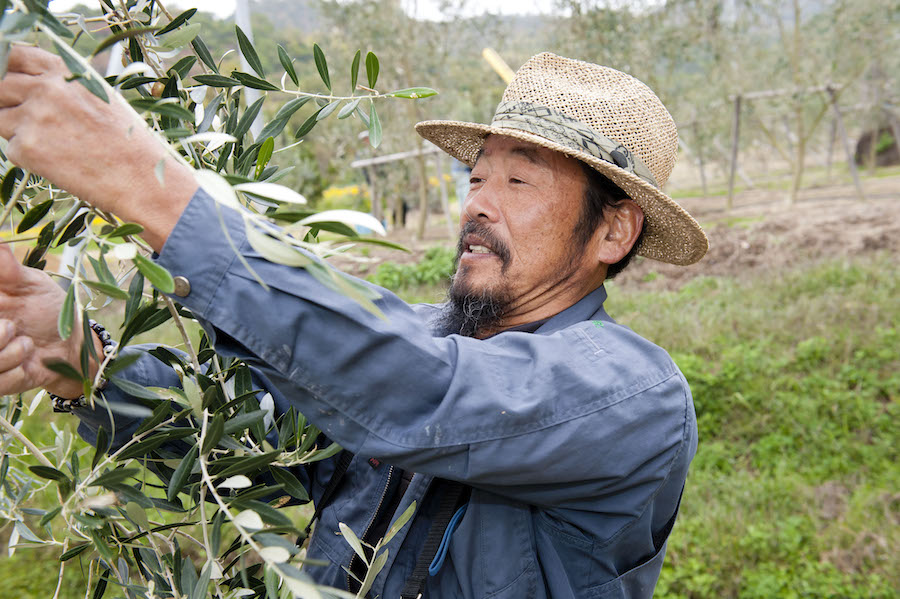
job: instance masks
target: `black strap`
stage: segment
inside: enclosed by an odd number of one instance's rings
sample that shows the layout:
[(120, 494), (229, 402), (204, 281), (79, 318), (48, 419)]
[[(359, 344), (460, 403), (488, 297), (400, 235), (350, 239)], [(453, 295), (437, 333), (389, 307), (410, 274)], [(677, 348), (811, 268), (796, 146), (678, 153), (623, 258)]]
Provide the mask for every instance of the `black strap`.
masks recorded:
[(329, 479), (321, 498), (316, 503), (314, 513), (306, 527), (302, 535), (298, 538), (297, 545), (301, 545), (306, 540), (313, 525), (320, 517), (322, 512), (331, 502), (345, 475), (354, 456), (352, 452), (345, 449), (338, 454), (338, 456), (334, 471)]
[(437, 512), (434, 517), (425, 542), (417, 560), (413, 573), (409, 576), (401, 594), (401, 599), (419, 599), (422, 595), (430, 566), (435, 556), (461, 496), (466, 487), (461, 483), (453, 481), (441, 481), (442, 483), (436, 492), (441, 493)]

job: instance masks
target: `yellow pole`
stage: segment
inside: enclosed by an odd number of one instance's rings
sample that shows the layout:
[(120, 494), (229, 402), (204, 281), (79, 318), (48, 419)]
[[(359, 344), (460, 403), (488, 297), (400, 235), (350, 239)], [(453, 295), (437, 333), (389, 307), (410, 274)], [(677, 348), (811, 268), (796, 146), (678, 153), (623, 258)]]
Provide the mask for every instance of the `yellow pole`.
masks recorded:
[(514, 72), (508, 65), (499, 55), (497, 52), (490, 48), (484, 48), (482, 53), (483, 57), (503, 80), (506, 84), (510, 83), (514, 76)]

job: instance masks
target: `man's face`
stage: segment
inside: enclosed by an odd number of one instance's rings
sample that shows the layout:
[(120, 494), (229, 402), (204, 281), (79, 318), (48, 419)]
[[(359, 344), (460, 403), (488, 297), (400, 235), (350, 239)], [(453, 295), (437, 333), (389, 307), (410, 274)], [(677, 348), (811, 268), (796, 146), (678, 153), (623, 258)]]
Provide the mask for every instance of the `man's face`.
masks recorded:
[[(572, 235), (583, 209), (585, 177), (578, 161), (555, 151), (507, 137), (493, 135), (487, 138), (481, 154), (472, 171), (470, 190), (463, 205), (458, 271), (450, 291), (451, 298), (465, 295), (490, 296), (504, 302), (503, 325), (508, 326), (533, 321), (564, 309), (602, 281), (602, 274), (597, 281), (597, 262)], [(546, 314), (546, 307), (560, 304), (559, 308)]]

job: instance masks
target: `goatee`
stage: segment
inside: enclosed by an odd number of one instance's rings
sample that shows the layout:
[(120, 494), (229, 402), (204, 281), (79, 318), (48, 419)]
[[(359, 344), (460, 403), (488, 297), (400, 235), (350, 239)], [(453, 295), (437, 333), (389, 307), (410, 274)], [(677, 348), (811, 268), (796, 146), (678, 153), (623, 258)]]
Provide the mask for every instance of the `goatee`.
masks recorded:
[(500, 328), (504, 316), (508, 311), (511, 301), (509, 294), (501, 289), (472, 289), (468, 283), (465, 270), (459, 268), (459, 260), (465, 250), (464, 240), (468, 234), (474, 234), (489, 244), (492, 250), (501, 260), (501, 280), (510, 262), (510, 253), (505, 244), (494, 236), (488, 227), (471, 221), (463, 227), (458, 245), (457, 270), (451, 280), (451, 285), (448, 291), (448, 301), (445, 305), (441, 320), (442, 328), (447, 332), (470, 337), (485, 336)]
[(445, 304), (441, 319), (441, 323), (445, 331), (469, 337), (483, 336), (497, 330), (500, 326), (509, 306), (509, 301), (506, 296), (486, 290), (478, 291), (469, 290), (465, 284), (458, 284), (455, 276), (454, 281), (448, 292), (449, 301)]

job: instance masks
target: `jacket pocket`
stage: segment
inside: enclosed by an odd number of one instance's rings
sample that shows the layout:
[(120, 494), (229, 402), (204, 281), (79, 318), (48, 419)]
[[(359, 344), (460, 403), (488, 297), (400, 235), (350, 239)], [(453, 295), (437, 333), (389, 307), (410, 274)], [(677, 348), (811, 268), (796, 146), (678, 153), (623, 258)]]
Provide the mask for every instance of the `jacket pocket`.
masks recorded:
[(585, 597), (589, 599), (650, 599), (652, 595), (660, 573), (666, 549), (666, 543), (664, 543), (660, 550), (647, 560), (616, 578), (590, 590)]
[(530, 508), (526, 505), (474, 488), (466, 513), (455, 532), (449, 547), (450, 559), (466, 595), (482, 598), (509, 597), (523, 598), (530, 596), (531, 591), (525, 591), (534, 585), (535, 563), (533, 537), (530, 526)]

